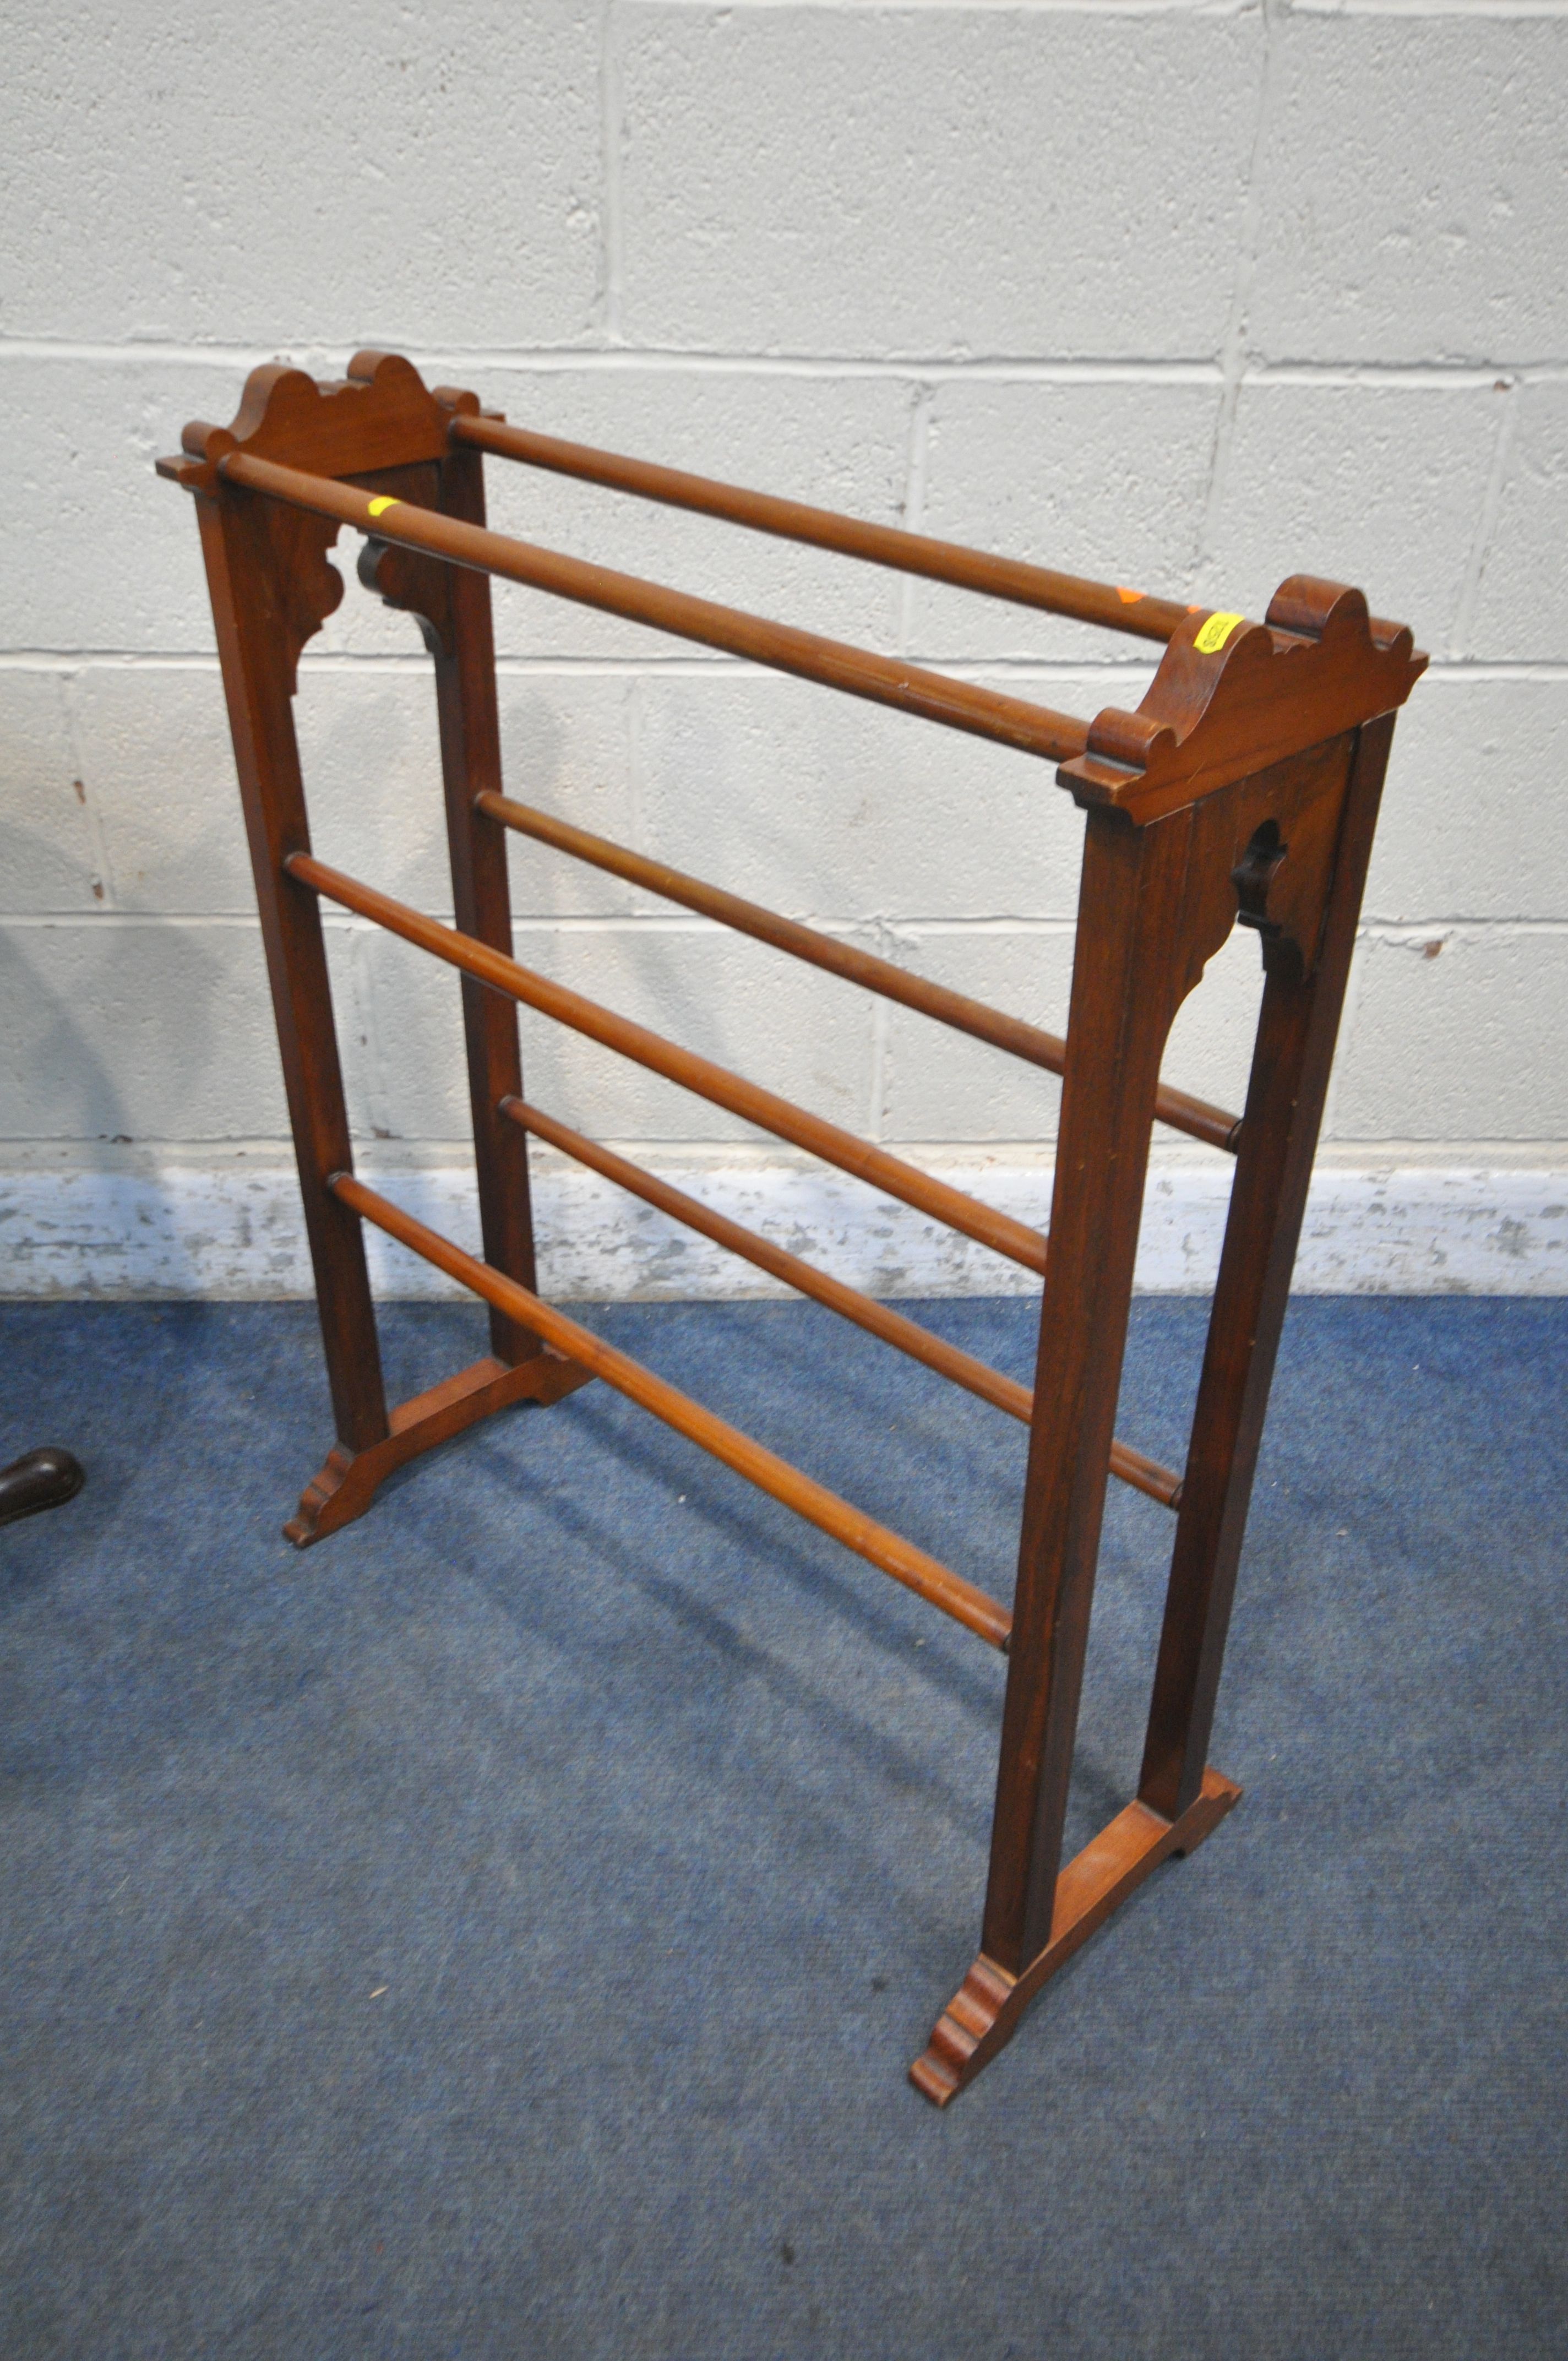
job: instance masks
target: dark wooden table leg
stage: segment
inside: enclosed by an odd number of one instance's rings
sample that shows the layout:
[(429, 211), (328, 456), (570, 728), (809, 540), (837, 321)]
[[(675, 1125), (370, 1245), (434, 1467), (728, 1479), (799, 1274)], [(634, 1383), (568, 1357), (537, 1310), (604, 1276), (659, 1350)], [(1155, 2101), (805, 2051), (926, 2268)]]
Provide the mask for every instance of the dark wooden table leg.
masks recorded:
[(1142, 1801), (1171, 1819), (1184, 1812), (1199, 1792), (1203, 1774), (1251, 1491), (1349, 971), (1393, 726), (1389, 714), (1365, 725), (1357, 734), (1316, 965), (1303, 976), (1282, 965), (1266, 975), (1248, 1097), (1182, 1495), (1139, 1789)]
[[(1293, 786), (1289, 774), (1272, 773), (1138, 828), (1098, 809), (1089, 816), (1014, 1628), (981, 1950), (911, 2074), (917, 2089), (944, 2105), (1011, 2037), (1029, 2000), (1075, 1948), (1167, 1857), (1193, 1849), (1239, 1797), (1235, 1784), (1204, 1767), (1179, 1814), (1141, 1797), (1063, 1870), (1061, 1846), (1161, 1052), (1177, 1010), (1237, 917), (1237, 851), (1259, 813)], [(1302, 794), (1338, 794), (1345, 774), (1330, 752), (1293, 782)]]
[(1190, 807), (1141, 829), (1100, 810), (1088, 815), (1066, 1065), (982, 1949), (987, 1958), (1014, 1976), (1047, 1944), (1050, 1931), (1159, 1063), (1187, 966), (1182, 920), (1193, 815)]
[[(441, 568), (450, 604), (450, 646), (433, 645), (456, 927), (510, 957), (513, 953), (506, 830), (474, 804), (480, 792), (501, 792), (501, 770), (489, 578), (466, 568)], [(523, 1094), (517, 1005), (465, 976), (462, 989), (484, 1257), (492, 1267), (537, 1292), (527, 1137), (498, 1112), (503, 1098)], [(476, 449), (455, 448), (440, 467), (440, 505), (443, 511), (481, 527), (486, 522), (481, 454)], [(491, 1350), (501, 1360), (516, 1363), (540, 1353), (540, 1341), (508, 1314), (490, 1307)]]
[(318, 897), (289, 877), (281, 863), (311, 844), (291, 704), (300, 648), (341, 598), (342, 579), (325, 560), (337, 528), (288, 512), (257, 496), (225, 486), (196, 500), (271, 989), (337, 1436), (345, 1451), (355, 1454), (384, 1440), (389, 1433), (377, 1331), (359, 1219), (326, 1188), (332, 1172), (352, 1169), (352, 1155)]

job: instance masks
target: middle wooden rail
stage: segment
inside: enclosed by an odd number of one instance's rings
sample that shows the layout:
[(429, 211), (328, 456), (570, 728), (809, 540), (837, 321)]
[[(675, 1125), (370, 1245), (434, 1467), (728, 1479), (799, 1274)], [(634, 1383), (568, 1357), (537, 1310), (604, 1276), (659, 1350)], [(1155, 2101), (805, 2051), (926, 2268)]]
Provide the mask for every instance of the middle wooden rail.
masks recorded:
[(1043, 1235), (777, 1095), (520, 964), (514, 960), (304, 853), (289, 855), (282, 866), (297, 881), (556, 1020), (923, 1212), (1043, 1277), (1047, 1251)]
[[(1047, 1245), (1043, 1235), (843, 1130), (520, 964), (516, 961), (307, 854), (295, 852), (281, 864), (293, 879), (485, 983), (898, 1198), (1043, 1276)], [(1026, 1422), (1033, 1399), (995, 1372), (984, 1371), (992, 1388), (971, 1381), (985, 1367), (894, 1314), (884, 1317), (872, 1300), (845, 1288), (859, 1310), (835, 1303), (866, 1328), (912, 1349), (895, 1327), (927, 1343), (915, 1356), (938, 1367), (938, 1354), (970, 1364), (969, 1377), (951, 1365), (943, 1372)], [(1171, 1508), (1179, 1506), (1181, 1478), (1157, 1462), (1116, 1441), (1109, 1463), (1116, 1477)], [(778, 1252), (735, 1224), (737, 1250), (826, 1302), (839, 1285), (811, 1270), (812, 1285), (762, 1257)], [(549, 1121), (513, 1097), (501, 1102), (500, 1111), (529, 1129)], [(618, 1159), (624, 1171), (609, 1175), (648, 1196), (652, 1178)], [(572, 1155), (593, 1146), (573, 1133)], [(811, 1268), (789, 1257), (798, 1274)], [(669, 1201), (664, 1209), (689, 1219)]]
[[(688, 908), (1057, 1075), (1065, 1072), (1067, 1044), (1062, 1038), (899, 967), (894, 963), (495, 791), (483, 789), (475, 798), (476, 808), (512, 830)], [(1163, 1083), (1156, 1095), (1157, 1119), (1212, 1146), (1234, 1153), (1239, 1146), (1241, 1118), (1212, 1104)]]

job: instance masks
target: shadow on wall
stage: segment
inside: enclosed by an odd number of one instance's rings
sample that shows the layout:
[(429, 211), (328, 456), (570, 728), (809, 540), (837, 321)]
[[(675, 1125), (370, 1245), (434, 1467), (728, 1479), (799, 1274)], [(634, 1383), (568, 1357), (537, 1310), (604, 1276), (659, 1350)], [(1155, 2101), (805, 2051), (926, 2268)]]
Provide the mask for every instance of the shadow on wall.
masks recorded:
[[(0, 1139), (29, 1148), (57, 1144), (71, 1164), (59, 1173), (59, 1223), (34, 1215), (21, 1235), (0, 1234), (10, 1289), (34, 1290), (38, 1271), (64, 1248), (96, 1274), (93, 1291), (118, 1292), (128, 1259), (145, 1263), (147, 1240), (127, 1238), (121, 1214), (128, 1150), (151, 1135), (153, 1140), (231, 1137), (248, 1127), (235, 1121), (242, 1104), (232, 1071), (240, 987), (260, 980), (231, 973), (205, 928), (164, 921), (124, 923), (85, 913), (0, 928), (0, 1008), (6, 1013), (0, 1049)], [(172, 1289), (198, 1281), (191, 1245), (178, 1246), (171, 1223), (160, 1254)], [(20, 831), (9, 827), (0, 836), (0, 863), (27, 849)], [(21, 1224), (20, 1208), (0, 1205), (0, 1224)], [(253, 950), (247, 941), (236, 968), (248, 968)]]

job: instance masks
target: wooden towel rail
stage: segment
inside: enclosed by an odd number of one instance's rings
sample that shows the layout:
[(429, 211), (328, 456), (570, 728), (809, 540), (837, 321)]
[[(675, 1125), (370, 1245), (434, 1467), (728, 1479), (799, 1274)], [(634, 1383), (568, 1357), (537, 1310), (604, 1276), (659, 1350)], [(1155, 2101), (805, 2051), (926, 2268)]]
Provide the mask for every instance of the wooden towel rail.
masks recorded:
[[(298, 1159), (337, 1439), (284, 1531), (304, 1546), (363, 1513), (389, 1470), (510, 1404), (554, 1402), (597, 1376), (1008, 1656), (981, 1948), (910, 2077), (943, 2105), (1009, 2040), (1036, 1991), (1158, 1863), (1198, 1845), (1241, 1793), (1206, 1758), (1252, 1480), (1337, 1031), (1395, 715), (1425, 665), (1405, 628), (1371, 619), (1359, 591), (1303, 576), (1282, 583), (1261, 623), (973, 551), (507, 424), (468, 392), (429, 387), (400, 356), (359, 353), (338, 385), (280, 366), (253, 372), (230, 427), (194, 423), (160, 470), (195, 497)], [(1046, 759), (1086, 814), (1078, 936), (1066, 1035), (1059, 1037), (505, 795), (501, 775), (488, 577), (510, 579)], [(1021, 1421), (1030, 1432), (1015, 1591), (1010, 1609), (543, 1301), (535, 1277), (527, 1143), (534, 1137)], [(513, 950), (506, 849), (509, 832), (620, 877), (1064, 1079), (1049, 1229), (1046, 1235), (518, 962)], [(1108, 708), (1090, 721), (488, 531), (481, 471), (486, 454), (1163, 643), (1157, 673), (1135, 713)], [(1026, 1388), (576, 1130), (523, 1095), (517, 1005), (557, 1020), (1010, 1258), (1044, 1279), (1035, 1384)], [(300, 652), (343, 595), (327, 555), (345, 524), (365, 534), (360, 579), (419, 621), (433, 661), (455, 925), (444, 925), (313, 855), (291, 705)], [(483, 1259), (444, 1239), (355, 1176), (319, 906), (323, 898), (374, 922), (460, 972)], [(1234, 1157), (1231, 1203), (1185, 1468), (1167, 1469), (1113, 1433), (1150, 1135), (1159, 1120)], [(1137, 1796), (1074, 1861), (1060, 1857), (1106, 1482), (1113, 1473), (1176, 1511), (1175, 1542)], [(463, 1283), (489, 1306), (490, 1354), (418, 1398), (387, 1404), (363, 1242), (367, 1221)], [(1159, 1063), (1176, 1012), (1238, 919), (1260, 936), (1264, 977), (1251, 1081), (1240, 1118), (1162, 1081)]]

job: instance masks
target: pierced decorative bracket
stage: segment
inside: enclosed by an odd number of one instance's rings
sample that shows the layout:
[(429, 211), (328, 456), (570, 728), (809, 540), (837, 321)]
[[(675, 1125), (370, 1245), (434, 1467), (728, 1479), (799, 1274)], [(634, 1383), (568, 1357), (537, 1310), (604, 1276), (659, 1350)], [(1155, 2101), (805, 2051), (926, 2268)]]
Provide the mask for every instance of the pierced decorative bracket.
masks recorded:
[(450, 656), (455, 653), (449, 569), (431, 557), (371, 537), (364, 544), (356, 567), (359, 582), (389, 607), (411, 614), (419, 625), (427, 650), (433, 657)]
[[(237, 413), (228, 427), (193, 420), (182, 430), (182, 453), (157, 461), (157, 472), (195, 494), (216, 498), (223, 488), (221, 462), (236, 451), (418, 500), (433, 501), (436, 464), (450, 457), (449, 423), (456, 414), (479, 414), (477, 396), (451, 387), (431, 390), (403, 357), (367, 350), (354, 355), (344, 380), (325, 384), (284, 363), (260, 366), (247, 379)], [(303, 645), (342, 601), (344, 581), (325, 558), (341, 528), (334, 522), (268, 501), (259, 503), (273, 555), (293, 665)], [(359, 577), (390, 604), (415, 612), (433, 653), (451, 652), (449, 600), (444, 568), (413, 555), (372, 544), (380, 554), (367, 574), (362, 558)], [(229, 487), (228, 498), (254, 499)]]
[(1178, 630), (1136, 713), (1107, 708), (1092, 721), (1087, 752), (1058, 768), (1058, 778), (1083, 806), (1112, 806), (1142, 825), (1401, 705), (1428, 663), (1406, 627), (1370, 619), (1360, 590), (1299, 575), (1279, 586), (1262, 625), (1240, 617), (1193, 615)]

